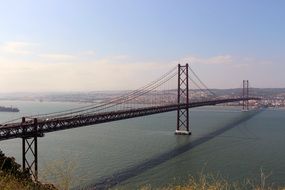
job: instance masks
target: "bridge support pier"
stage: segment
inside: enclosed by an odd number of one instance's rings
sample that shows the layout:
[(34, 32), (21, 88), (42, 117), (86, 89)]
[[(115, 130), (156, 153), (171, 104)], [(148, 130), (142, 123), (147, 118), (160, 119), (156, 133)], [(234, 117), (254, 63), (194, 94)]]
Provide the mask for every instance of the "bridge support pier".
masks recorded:
[(188, 64), (184, 65), (186, 66), (181, 66), (179, 63), (178, 68), (178, 94), (177, 99), (178, 103), (177, 114), (177, 128), (175, 132), (176, 135), (191, 135), (191, 133), (189, 127), (189, 107), (188, 109), (189, 101), (189, 87), (188, 68)]
[(243, 99), (244, 97), (243, 104), (243, 109), (241, 110), (246, 111), (250, 110), (249, 109), (249, 99), (248, 101), (249, 95), (249, 81), (247, 80), (243, 80)]
[(40, 135), (40, 133), (38, 133), (37, 126), (38, 125), (36, 117), (33, 121), (34, 121), (33, 135), (25, 135), (25, 134), (27, 131), (27, 129), (24, 124), (25, 122), (25, 117), (23, 117), (22, 120), (22, 127), (23, 132), (22, 143), (22, 163), (23, 171), (28, 171), (31, 175), (35, 182), (36, 181), (37, 183), (38, 179), (38, 137), (42, 137), (44, 135)]

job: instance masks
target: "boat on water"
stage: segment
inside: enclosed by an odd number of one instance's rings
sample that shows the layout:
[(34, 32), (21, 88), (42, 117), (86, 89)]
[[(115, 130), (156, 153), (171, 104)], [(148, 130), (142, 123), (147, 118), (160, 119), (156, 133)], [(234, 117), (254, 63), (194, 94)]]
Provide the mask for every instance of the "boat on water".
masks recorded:
[(21, 111), (17, 108), (9, 107), (0, 106), (0, 112), (18, 112)]

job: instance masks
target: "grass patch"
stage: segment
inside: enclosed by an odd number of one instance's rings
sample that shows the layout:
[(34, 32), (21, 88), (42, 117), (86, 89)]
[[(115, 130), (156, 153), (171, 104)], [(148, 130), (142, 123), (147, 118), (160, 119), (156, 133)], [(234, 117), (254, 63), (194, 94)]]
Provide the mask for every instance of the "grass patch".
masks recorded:
[(242, 181), (234, 182), (230, 182), (219, 175), (205, 174), (201, 173), (196, 177), (190, 176), (187, 182), (180, 185), (168, 185), (161, 187), (153, 187), (150, 185), (145, 185), (138, 188), (136, 189), (145, 190), (285, 190), (285, 187), (279, 187), (273, 184), (269, 184), (268, 185), (267, 180), (271, 174), (267, 175), (261, 169), (260, 178), (258, 181), (250, 180), (252, 179), (245, 179)]

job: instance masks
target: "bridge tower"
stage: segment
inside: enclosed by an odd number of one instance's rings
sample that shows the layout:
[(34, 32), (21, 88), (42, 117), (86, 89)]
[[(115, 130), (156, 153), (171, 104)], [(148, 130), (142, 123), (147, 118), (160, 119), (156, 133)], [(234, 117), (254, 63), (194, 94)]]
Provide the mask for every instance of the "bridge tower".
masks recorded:
[(188, 67), (189, 67), (188, 64), (181, 66), (179, 63), (178, 66), (178, 94), (177, 99), (178, 103), (177, 116), (177, 127), (175, 133), (175, 134), (180, 135), (191, 135), (191, 133), (189, 127), (189, 107), (188, 109), (189, 101), (189, 86)]
[(249, 81), (247, 80), (243, 80), (243, 100), (244, 98), (243, 103), (243, 111), (248, 111), (249, 109), (249, 99), (248, 101), (249, 95)]
[[(32, 130), (28, 128), (25, 127), (26, 118), (22, 116), (22, 129), (23, 133), (22, 140), (22, 163), (23, 171), (26, 171), (30, 173), (33, 179), (37, 182), (38, 180), (38, 137), (43, 137), (43, 133), (39, 133), (38, 130), (38, 125), (37, 118), (33, 118), (33, 125), (34, 125)], [(30, 135), (25, 135), (28, 131)], [(29, 131), (26, 130), (28, 129)]]

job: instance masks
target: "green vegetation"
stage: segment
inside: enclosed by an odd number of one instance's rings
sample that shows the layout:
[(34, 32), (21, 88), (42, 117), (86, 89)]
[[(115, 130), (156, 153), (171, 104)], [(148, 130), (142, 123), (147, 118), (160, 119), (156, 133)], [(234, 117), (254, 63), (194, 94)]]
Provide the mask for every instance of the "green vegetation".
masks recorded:
[(16, 163), (14, 158), (6, 157), (0, 149), (0, 189), (3, 190), (35, 190), (33, 189), (40, 190), (57, 190), (54, 186), (49, 184), (35, 183), (32, 179), (28, 171), (21, 171), (21, 166), (17, 163)]

